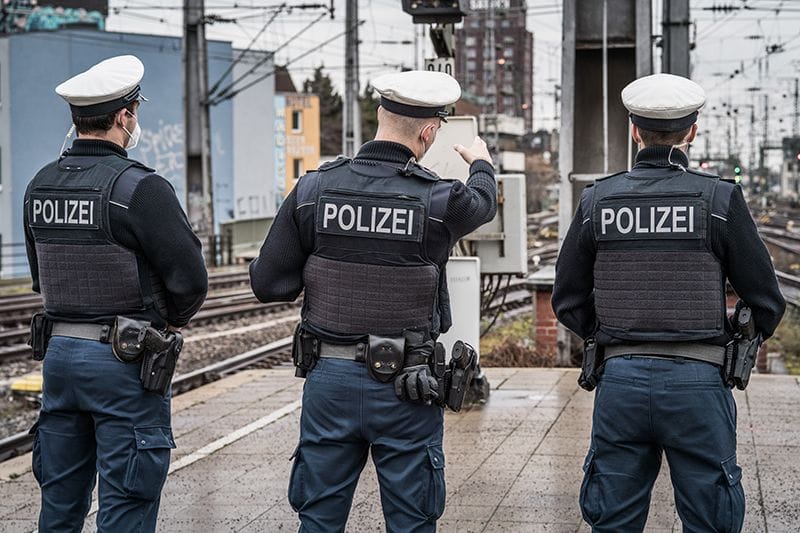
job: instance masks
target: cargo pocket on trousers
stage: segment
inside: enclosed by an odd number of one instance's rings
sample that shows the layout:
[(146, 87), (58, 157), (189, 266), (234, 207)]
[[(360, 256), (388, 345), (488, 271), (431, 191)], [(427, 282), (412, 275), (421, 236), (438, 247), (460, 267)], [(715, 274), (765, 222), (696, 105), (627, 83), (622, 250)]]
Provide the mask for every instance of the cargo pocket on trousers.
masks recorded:
[(168, 473), (171, 449), (176, 448), (170, 427), (134, 427), (135, 449), (130, 457), (123, 486), (129, 496), (147, 500), (154, 500), (158, 498)]
[(306, 466), (304, 462), (300, 445), (298, 444), (293, 453), (290, 459), (294, 460), (290, 474), (288, 493), (288, 498), (290, 505), (295, 512), (299, 512), (303, 508), (307, 501), (305, 478), (305, 470)]
[(722, 475), (725, 479), (720, 481), (718, 488), (717, 511), (716, 515), (718, 530), (723, 531), (738, 532), (742, 529), (745, 511), (744, 491), (741, 484), (742, 470), (736, 463), (736, 454), (721, 462)]
[(38, 431), (39, 421), (37, 421), (31, 428), (29, 431), (29, 435), (33, 435), (32, 458), (32, 472), (40, 487), (44, 482), (42, 474), (42, 460), (41, 455), (40, 432)]
[(600, 499), (594, 487), (593, 479), (594, 475), (593, 463), (594, 464), (595, 449), (590, 449), (586, 457), (583, 465), (584, 477), (581, 486), (579, 496), (579, 500), (583, 518), (591, 526), (599, 518), (600, 512)]
[(436, 521), (442, 516), (445, 507), (446, 487), (444, 473), (445, 462), (443, 450), (441, 444), (427, 446), (427, 454), (430, 467), (431, 476), (428, 485), (427, 497), (424, 503), (424, 513), (429, 521)]

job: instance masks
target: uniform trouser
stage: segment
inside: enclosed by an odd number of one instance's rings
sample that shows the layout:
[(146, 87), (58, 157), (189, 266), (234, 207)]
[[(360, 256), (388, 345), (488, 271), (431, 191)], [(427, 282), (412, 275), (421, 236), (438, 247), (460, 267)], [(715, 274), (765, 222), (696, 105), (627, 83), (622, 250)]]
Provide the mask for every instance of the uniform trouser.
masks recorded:
[(109, 344), (60, 336), (51, 338), (44, 362), (42, 407), (35, 431), (33, 454), (33, 472), (41, 488), (42, 500), (38, 529), (43, 532), (80, 532), (91, 503), (91, 494), (99, 472), (97, 530), (103, 532), (155, 531), (161, 489), (167, 476), (171, 448), (175, 447), (170, 428), (170, 399), (143, 390), (139, 377), (139, 363), (121, 363), (113, 355)]
[(377, 473), (387, 532), (432, 532), (436, 530), (436, 520), (443, 514), (445, 497), (444, 458), (442, 446), (443, 428), (443, 410), (436, 406), (417, 405), (400, 401), (395, 395), (393, 383), (380, 383), (370, 378), (364, 364), (353, 361), (322, 358), (307, 376), (304, 391), (299, 444), (295, 453), (289, 488), (289, 501), (301, 520), (300, 532), (343, 532), (351, 506), (354, 491), (370, 450)]
[(736, 408), (731, 391), (722, 384), (719, 368), (711, 364), (698, 361), (627, 356), (608, 359), (595, 398), (591, 447), (584, 464), (585, 475), (580, 493), (582, 515), (594, 532), (642, 532), (646, 523), (652, 488), (660, 468), (662, 450), (668, 461), (677, 510), (685, 532), (740, 532), (743, 522), (745, 506), (740, 467), (736, 464)]

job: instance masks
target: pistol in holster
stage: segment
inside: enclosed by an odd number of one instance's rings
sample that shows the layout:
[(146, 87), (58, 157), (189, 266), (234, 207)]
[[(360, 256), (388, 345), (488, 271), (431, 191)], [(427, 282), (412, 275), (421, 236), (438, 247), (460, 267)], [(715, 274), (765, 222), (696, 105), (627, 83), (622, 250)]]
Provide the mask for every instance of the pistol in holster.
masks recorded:
[(601, 368), (604, 360), (604, 351), (603, 347), (597, 344), (596, 340), (593, 336), (585, 339), (584, 342), (581, 372), (578, 378), (578, 385), (585, 390), (590, 391), (594, 390), (598, 383), (602, 372)]
[(748, 385), (751, 373), (756, 361), (758, 351), (762, 341), (762, 335), (756, 331), (751, 309), (739, 300), (734, 317), (734, 335), (732, 340), (726, 345), (723, 369), (723, 382), (730, 388), (735, 387), (740, 390), (744, 390)]
[(292, 354), (293, 363), (295, 367), (295, 377), (305, 378), (308, 372), (314, 368), (319, 357), (320, 347), (320, 342), (318, 338), (304, 329), (301, 321), (297, 326), (293, 337)]
[(463, 406), (464, 398), (474, 378), (477, 365), (477, 354), (472, 346), (458, 339), (453, 346), (451, 358), (448, 370), (446, 372), (450, 374), (449, 379), (446, 379), (445, 398), (445, 405), (455, 412), (459, 412)]
[(145, 390), (165, 396), (169, 390), (179, 356), (183, 346), (183, 338), (180, 333), (171, 331), (161, 331), (151, 326), (149, 322), (118, 316), (115, 321), (112, 337), (112, 349), (116, 357), (121, 361), (127, 363), (133, 363), (141, 361), (140, 378), (142, 385)]
[(52, 330), (52, 321), (48, 318), (44, 312), (38, 312), (32, 316), (30, 327), (30, 337), (27, 344), (32, 348), (32, 359), (38, 361), (42, 361), (45, 356)]

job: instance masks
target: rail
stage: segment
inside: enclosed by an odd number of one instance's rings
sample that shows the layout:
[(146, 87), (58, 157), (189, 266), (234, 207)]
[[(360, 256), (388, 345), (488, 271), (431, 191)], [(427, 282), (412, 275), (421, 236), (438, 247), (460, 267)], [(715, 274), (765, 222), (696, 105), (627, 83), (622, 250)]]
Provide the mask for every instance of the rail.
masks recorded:
[[(184, 393), (221, 378), (229, 374), (259, 363), (267, 362), (271, 364), (275, 364), (290, 360), (286, 355), (291, 346), (292, 338), (287, 337), (258, 348), (179, 376), (174, 378), (172, 386), (174, 396)], [(28, 452), (32, 447), (34, 437), (27, 432), (22, 432), (0, 440), (0, 462)]]

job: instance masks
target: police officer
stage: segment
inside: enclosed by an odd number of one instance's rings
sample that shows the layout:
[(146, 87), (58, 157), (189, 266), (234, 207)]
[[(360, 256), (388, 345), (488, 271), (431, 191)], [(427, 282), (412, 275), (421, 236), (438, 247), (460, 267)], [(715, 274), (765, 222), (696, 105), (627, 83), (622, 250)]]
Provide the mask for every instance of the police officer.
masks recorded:
[(250, 266), (252, 289), (261, 301), (292, 301), (305, 289), (300, 336), (302, 348), (311, 349), (314, 363), (305, 383), (300, 433), (289, 486), (289, 501), (301, 520), (301, 532), (344, 531), (354, 491), (370, 450), (377, 471), (386, 529), (393, 532), (433, 531), (444, 509), (443, 411), (434, 401), (444, 393), (430, 374), (428, 363), (436, 337), (451, 326), (445, 267), (450, 251), (459, 238), (492, 219), (496, 211), (496, 186), (491, 160), (484, 142), (477, 137), (471, 147), (454, 146), (471, 168), (467, 182), (442, 179), (416, 163), (429, 150), (446, 115), (445, 107), (460, 98), (460, 87), (453, 78), (443, 73), (415, 71), (382, 75), (371, 83), (381, 96), (375, 140), (364, 144), (354, 159), (340, 158), (303, 177), (284, 202), (256, 260)]
[(696, 136), (698, 111), (706, 101), (702, 87), (683, 77), (659, 73), (636, 80), (622, 90), (622, 102), (631, 114), (633, 140), (640, 146), (633, 169), (598, 180), (584, 191), (558, 258), (552, 304), (560, 321), (583, 339), (594, 338), (605, 354), (605, 366), (596, 391), (591, 444), (584, 466), (585, 475), (579, 497), (584, 518), (596, 532), (642, 531), (646, 522), (652, 488), (665, 452), (675, 493), (676, 506), (685, 531), (740, 532), (744, 515), (744, 494), (736, 458), (736, 405), (721, 376), (726, 344), (731, 340), (732, 327), (726, 315), (726, 278), (753, 313), (756, 329), (767, 339), (774, 331), (786, 307), (769, 256), (748, 210), (740, 186), (688, 168), (685, 148)]
[(201, 306), (207, 291), (207, 275), (199, 241), (193, 233), (171, 185), (149, 168), (127, 157), (127, 150), (136, 146), (142, 130), (139, 125), (140, 85), (145, 69), (139, 58), (129, 55), (109, 58), (59, 85), (55, 91), (68, 102), (78, 137), (58, 159), (42, 168), (32, 180), (25, 194), (24, 223), (33, 290), (42, 294), (51, 335), (44, 359), (42, 408), (34, 430), (33, 471), (43, 493), (38, 529), (49, 532), (80, 532), (90, 505), (95, 479), (99, 472), (97, 529), (106, 532), (155, 531), (161, 489), (165, 480), (174, 443), (171, 428), (170, 397), (143, 390), (140, 380), (140, 364), (118, 360), (112, 351), (113, 326), (117, 315), (150, 323), (158, 329), (183, 327)]

